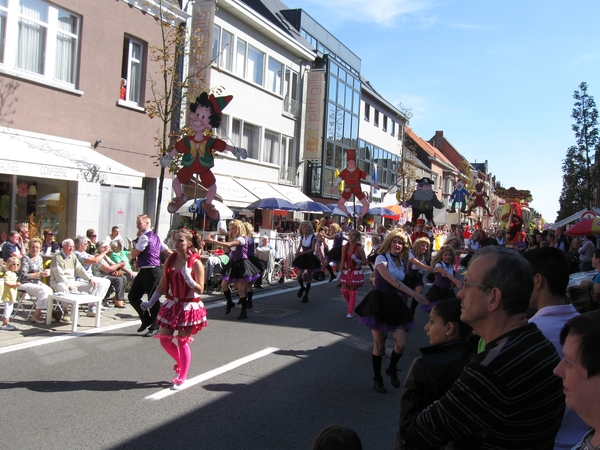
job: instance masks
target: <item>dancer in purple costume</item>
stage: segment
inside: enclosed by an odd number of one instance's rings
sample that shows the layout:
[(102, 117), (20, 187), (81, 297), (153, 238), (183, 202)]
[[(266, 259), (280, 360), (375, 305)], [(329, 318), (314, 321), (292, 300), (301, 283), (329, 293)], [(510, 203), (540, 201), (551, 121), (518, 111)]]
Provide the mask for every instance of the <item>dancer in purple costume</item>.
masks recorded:
[[(300, 285), (300, 289), (297, 294), (298, 297), (302, 297), (302, 303), (308, 303), (308, 295), (310, 291), (313, 272), (321, 270), (321, 263), (314, 252), (318, 238), (314, 234), (312, 224), (307, 221), (303, 221), (300, 226), (300, 242), (293, 261), (292, 260), (293, 267), (299, 270), (298, 277), (298, 281)], [(303, 277), (306, 276), (306, 286), (305, 288)]]
[(439, 250), (431, 262), (431, 266), (434, 270), (435, 275), (435, 279), (426, 296), (430, 303), (427, 305), (421, 305), (421, 309), (425, 312), (430, 313), (436, 303), (442, 300), (457, 297), (453, 289), (453, 283), (459, 290), (462, 286), (462, 283), (454, 277), (454, 269), (453, 264), (455, 257), (455, 252), (453, 247), (449, 245), (444, 245)]
[(372, 361), (374, 373), (374, 389), (382, 393), (386, 392), (381, 373), (382, 357), (384, 353), (387, 333), (392, 333), (395, 341), (390, 363), (385, 373), (390, 376), (392, 386), (399, 388), (400, 384), (397, 374), (397, 364), (403, 353), (406, 343), (406, 330), (415, 327), (413, 315), (407, 305), (406, 295), (416, 299), (419, 303), (428, 304), (428, 300), (422, 295), (407, 287), (403, 282), (408, 261), (409, 248), (407, 235), (401, 229), (396, 229), (387, 235), (379, 250), (379, 254), (375, 261), (374, 288), (356, 308), (355, 312), (359, 315), (358, 323), (367, 326), (371, 329), (374, 342), (372, 354)]
[(227, 300), (226, 309), (226, 314), (229, 314), (231, 310), (235, 305), (232, 300), (231, 295), (231, 291), (228, 286), (230, 282), (235, 284), (239, 296), (242, 309), (238, 319), (247, 319), (247, 300), (246, 293), (248, 288), (248, 284), (254, 282), (260, 275), (259, 269), (252, 264), (248, 259), (248, 240), (243, 236), (246, 232), (244, 223), (238, 220), (232, 220), (229, 224), (230, 242), (221, 242), (214, 240), (214, 234), (204, 241), (206, 243), (229, 247), (231, 250), (229, 262), (222, 269), (221, 276), (223, 292)]

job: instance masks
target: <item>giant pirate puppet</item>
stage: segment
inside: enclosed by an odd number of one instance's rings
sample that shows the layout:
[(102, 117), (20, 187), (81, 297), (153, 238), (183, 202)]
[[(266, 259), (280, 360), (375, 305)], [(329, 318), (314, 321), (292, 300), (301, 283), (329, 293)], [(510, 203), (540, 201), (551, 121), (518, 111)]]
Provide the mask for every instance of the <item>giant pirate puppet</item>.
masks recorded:
[(532, 201), (532, 196), (528, 190), (518, 190), (513, 187), (507, 189), (501, 188), (495, 189), (495, 194), (499, 197), (505, 199), (505, 204), (497, 207), (494, 213), (494, 217), (497, 223), (499, 229), (505, 230), (507, 235), (506, 242), (506, 247), (514, 247), (514, 242), (523, 239), (526, 235), (524, 230), (528, 230), (531, 219), (531, 213), (527, 201)]
[(361, 202), (362, 206), (360, 220), (368, 213), (369, 205), (368, 201), (361, 187), (361, 179), (373, 184), (374, 189), (379, 189), (378, 185), (374, 183), (370, 175), (356, 167), (356, 149), (346, 149), (347, 162), (347, 166), (338, 176), (334, 181), (331, 193), (339, 186), (342, 181), (344, 182), (344, 190), (337, 204), (338, 208), (350, 216), (344, 202), (349, 200), (353, 194)]
[(427, 221), (436, 226), (433, 219), (433, 208), (439, 209), (444, 208), (444, 204), (439, 201), (435, 193), (432, 189), (433, 182), (429, 177), (425, 177), (416, 180), (417, 185), (417, 189), (414, 191), (409, 200), (400, 204), (405, 208), (409, 206), (412, 208), (412, 222), (417, 224), (417, 219), (423, 214), (427, 220)]
[(195, 174), (199, 177), (202, 184), (207, 190), (205, 199), (200, 205), (210, 220), (219, 220), (219, 213), (212, 204), (217, 189), (216, 180), (211, 170), (214, 165), (214, 152), (231, 151), (238, 160), (248, 158), (246, 149), (231, 146), (220, 139), (214, 137), (212, 130), (220, 126), (223, 110), (231, 100), (233, 96), (216, 97), (203, 92), (190, 107), (190, 125), (194, 133), (179, 140), (171, 151), (163, 156), (160, 162), (162, 167), (166, 168), (171, 166), (173, 159), (178, 152), (184, 155), (181, 161), (182, 166), (177, 172), (173, 180), (173, 189), (176, 196), (169, 204), (167, 208), (170, 213), (176, 212), (188, 199), (183, 192), (183, 185), (187, 184)]

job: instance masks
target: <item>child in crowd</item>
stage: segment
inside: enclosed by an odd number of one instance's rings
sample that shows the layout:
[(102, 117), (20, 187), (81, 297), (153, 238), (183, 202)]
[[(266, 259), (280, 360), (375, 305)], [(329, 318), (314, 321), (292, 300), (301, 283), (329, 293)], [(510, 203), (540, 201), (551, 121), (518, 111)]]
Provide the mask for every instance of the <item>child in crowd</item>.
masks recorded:
[(18, 257), (9, 257), (6, 263), (6, 270), (4, 274), (4, 289), (2, 295), (2, 301), (4, 305), (3, 323), (0, 330), (13, 331), (17, 329), (14, 325), (10, 324), (9, 320), (13, 310), (14, 304), (17, 298), (17, 289), (19, 285), (17, 272), (19, 271), (20, 265)]
[(444, 299), (456, 297), (453, 288), (453, 283), (457, 288), (462, 288), (462, 283), (454, 277), (454, 269), (453, 264), (455, 257), (455, 253), (454, 248), (448, 245), (444, 245), (438, 252), (433, 259), (430, 266), (434, 269), (435, 277), (434, 281), (426, 296), (430, 303), (429, 305), (421, 305), (421, 308), (429, 314), (437, 302)]

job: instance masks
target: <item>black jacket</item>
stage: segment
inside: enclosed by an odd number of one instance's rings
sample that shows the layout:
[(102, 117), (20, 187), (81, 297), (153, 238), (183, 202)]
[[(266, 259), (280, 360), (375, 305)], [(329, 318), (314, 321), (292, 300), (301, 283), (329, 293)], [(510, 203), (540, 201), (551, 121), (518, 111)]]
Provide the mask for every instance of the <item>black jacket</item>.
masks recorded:
[(423, 355), (414, 359), (406, 378), (402, 394), (398, 434), (397, 432), (396, 450), (406, 450), (413, 449), (407, 443), (407, 432), (411, 423), (421, 411), (444, 395), (458, 378), (465, 365), (474, 357), (473, 348), (463, 338), (420, 349)]

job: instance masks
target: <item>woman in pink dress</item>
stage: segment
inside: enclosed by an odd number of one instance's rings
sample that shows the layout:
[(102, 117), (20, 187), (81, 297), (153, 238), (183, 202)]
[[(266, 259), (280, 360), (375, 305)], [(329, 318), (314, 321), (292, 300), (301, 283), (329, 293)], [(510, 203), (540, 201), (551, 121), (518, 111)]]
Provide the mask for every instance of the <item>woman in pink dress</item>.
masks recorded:
[(348, 303), (347, 314), (346, 318), (350, 319), (354, 317), (354, 310), (356, 302), (357, 289), (364, 284), (364, 275), (362, 267), (367, 261), (361, 242), (361, 234), (356, 230), (350, 230), (348, 234), (348, 243), (343, 246), (341, 260), (339, 268), (339, 275), (342, 286), (341, 290), (342, 294)]
[[(160, 327), (159, 334), (155, 336), (169, 355), (175, 360), (173, 384), (172, 389), (181, 389), (185, 383), (191, 360), (191, 351), (189, 345), (193, 340), (192, 336), (207, 325), (206, 310), (200, 297), (204, 288), (204, 269), (197, 251), (201, 246), (198, 238), (187, 230), (179, 230), (175, 237), (175, 252), (168, 258), (163, 267), (163, 272), (161, 280), (150, 300), (141, 304), (142, 309), (147, 310), (165, 293), (167, 300), (163, 304), (158, 314), (157, 321)], [(177, 345), (172, 341), (177, 330)]]

